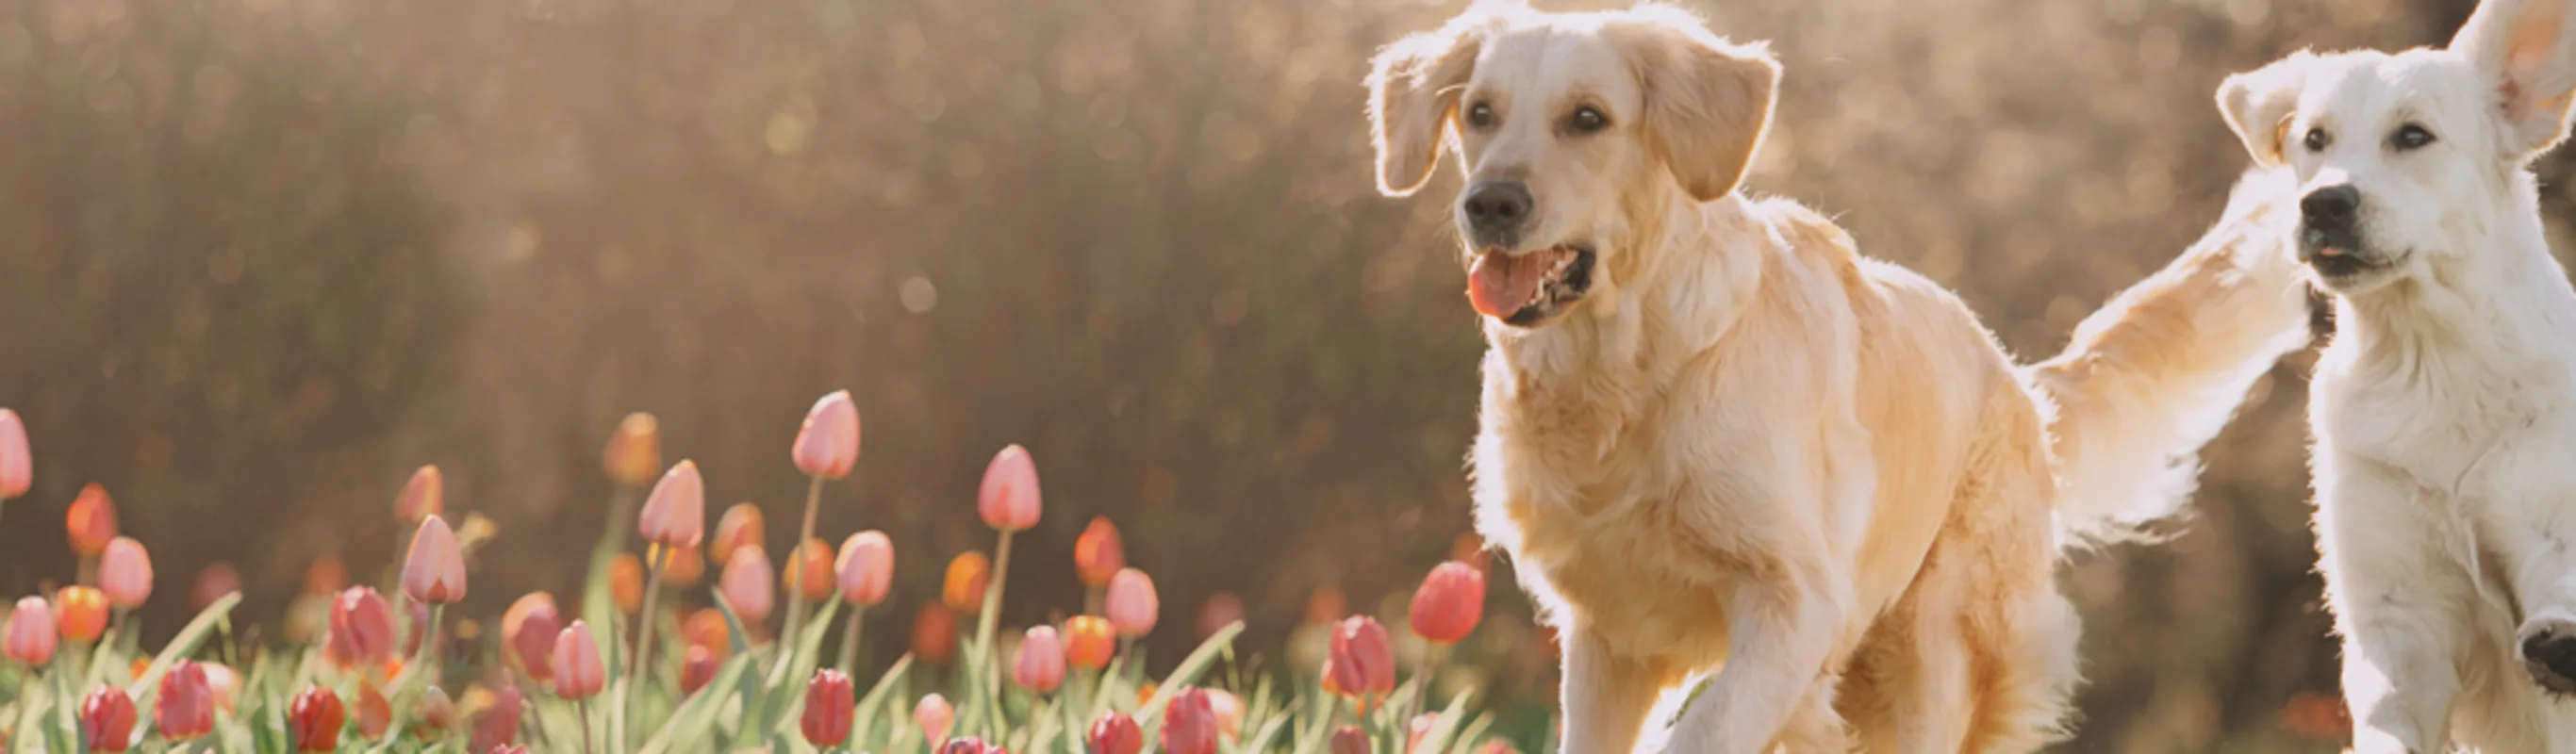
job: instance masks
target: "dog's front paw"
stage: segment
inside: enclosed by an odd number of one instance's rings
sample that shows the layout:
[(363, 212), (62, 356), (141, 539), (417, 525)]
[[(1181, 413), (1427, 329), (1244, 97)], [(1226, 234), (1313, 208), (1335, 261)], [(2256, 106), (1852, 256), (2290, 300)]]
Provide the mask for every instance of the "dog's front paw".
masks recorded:
[(2552, 693), (2561, 695), (2576, 694), (2576, 621), (2555, 613), (2534, 616), (2518, 630), (2518, 644), (2525, 669), (2539, 686)]

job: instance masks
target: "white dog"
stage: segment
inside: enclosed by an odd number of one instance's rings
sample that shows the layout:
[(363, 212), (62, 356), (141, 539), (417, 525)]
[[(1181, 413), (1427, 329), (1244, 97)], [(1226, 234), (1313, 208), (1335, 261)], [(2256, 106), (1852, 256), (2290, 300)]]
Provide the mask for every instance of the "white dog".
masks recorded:
[(1478, 528), (1504, 548), (1564, 640), (1565, 752), (1623, 753), (1639, 742), (1651, 708), (1694, 677), (1724, 666), (1671, 729), (1671, 749), (1696, 754), (1770, 751), (2030, 752), (2059, 735), (2076, 675), (2074, 615), (2051, 578), (2065, 534), (2168, 513), (2192, 483), (2191, 455), (2224, 423), (2251, 382), (2307, 337), (2308, 299), (2292, 256), (2279, 248), (2293, 211), (2286, 181), (2248, 182), (2217, 229), (2177, 261), (2084, 322), (2067, 353), (2033, 369), (2018, 369), (1955, 296), (1911, 272), (1859, 256), (1839, 227), (1792, 201), (1746, 197), (1735, 189), (1767, 129), (1779, 67), (1761, 47), (1726, 43), (1685, 12), (1656, 6), (1604, 13), (1552, 14), (1495, 2), (1383, 50), (1370, 78), (1381, 190), (1403, 196), (1425, 185), (1442, 151), (1458, 154), (1468, 180), (1456, 210), (1471, 298), (1489, 339), (1474, 465)]
[(2563, 139), (2576, 78), (2576, 8), (2567, 0), (2488, 0), (2445, 49), (2296, 55), (2225, 81), (2218, 104), (2259, 162), (2294, 167), (2303, 191), (2296, 247), (2317, 282), (2335, 294), (2338, 333), (2319, 359), (2311, 408), (2321, 567), (2343, 645), (2342, 690), (2356, 720), (2355, 749), (2366, 754), (2445, 751), (2454, 743), (2486, 752), (2576, 752), (2576, 701), (2557, 698), (2576, 690), (2576, 294), (2545, 244), (2530, 161)]

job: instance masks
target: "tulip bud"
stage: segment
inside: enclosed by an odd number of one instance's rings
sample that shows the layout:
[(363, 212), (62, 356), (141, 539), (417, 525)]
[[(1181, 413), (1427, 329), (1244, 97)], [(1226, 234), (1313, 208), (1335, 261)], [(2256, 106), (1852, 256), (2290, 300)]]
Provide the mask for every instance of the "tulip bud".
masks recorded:
[(1153, 582), (1144, 572), (1131, 567), (1120, 570), (1111, 580), (1105, 600), (1104, 611), (1111, 624), (1123, 635), (1129, 637), (1143, 637), (1153, 629), (1158, 620), (1159, 602)]
[(1046, 625), (1028, 628), (1018, 649), (1015, 664), (1014, 680), (1022, 686), (1041, 693), (1051, 693), (1061, 685), (1065, 671), (1065, 660), (1063, 646), (1055, 629)]
[(844, 390), (825, 395), (812, 406), (793, 445), (792, 456), (797, 468), (808, 476), (829, 479), (845, 478), (853, 468), (860, 449), (860, 418), (849, 394)]
[(1219, 743), (1219, 725), (1209, 695), (1201, 688), (1190, 688), (1181, 692), (1168, 702), (1161, 737), (1162, 749), (1173, 754), (1217, 754)]
[(1027, 451), (1015, 443), (1005, 448), (989, 463), (981, 484), (978, 507), (979, 513), (985, 523), (996, 530), (1009, 531), (1023, 530), (1033, 527), (1041, 516), (1040, 488), (1034, 463)]
[(1393, 689), (1395, 672), (1390, 638), (1384, 628), (1373, 619), (1364, 615), (1354, 615), (1341, 622), (1334, 633), (1325, 675), (1340, 693), (1365, 699), (1390, 693)]
[(1125, 567), (1123, 544), (1118, 529), (1103, 515), (1093, 519), (1078, 538), (1075, 548), (1075, 559), (1078, 577), (1085, 585), (1096, 588), (1107, 586), (1118, 571)]
[(84, 643), (94, 642), (102, 635), (109, 618), (109, 606), (102, 592), (96, 588), (81, 586), (71, 586), (60, 589), (54, 602), (59, 638)]
[(0, 637), (0, 652), (10, 659), (29, 666), (42, 666), (50, 662), (55, 652), (57, 643), (57, 622), (48, 602), (43, 597), (31, 596), (19, 600), (9, 618), (4, 637)]
[(552, 648), (562, 629), (562, 617), (550, 593), (539, 591), (529, 593), (516, 600), (504, 615), (501, 626), (508, 656), (533, 678), (542, 682), (550, 679)]
[(1435, 644), (1446, 645), (1460, 641), (1473, 631), (1480, 619), (1486, 587), (1484, 573), (1463, 562), (1449, 561), (1433, 569), (1412, 598), (1408, 622), (1415, 634)]
[(818, 538), (808, 540), (794, 549), (782, 571), (781, 581), (787, 589), (809, 602), (818, 602), (832, 595), (836, 582), (833, 570), (833, 555), (824, 541)]
[(979, 615), (988, 589), (991, 572), (991, 561), (980, 551), (967, 551), (953, 558), (947, 569), (943, 583), (943, 602), (951, 609), (967, 615)]
[(649, 541), (677, 547), (695, 547), (704, 539), (704, 482), (697, 467), (692, 460), (684, 459), (665, 473), (649, 494), (639, 516), (639, 533)]
[(680, 588), (689, 588), (697, 586), (703, 578), (706, 566), (702, 548), (698, 546), (664, 547), (663, 562), (661, 569), (662, 578), (667, 585)]
[(92, 752), (125, 752), (132, 745), (132, 734), (139, 717), (136, 705), (122, 688), (112, 685), (103, 685), (83, 700), (79, 715), (83, 746)]
[(760, 508), (754, 503), (742, 502), (729, 507), (720, 517), (714, 536), (705, 543), (706, 557), (719, 567), (728, 563), (734, 551), (743, 545), (763, 546), (765, 542), (765, 518)]
[(603, 470), (612, 481), (628, 487), (642, 487), (652, 482), (656, 473), (662, 467), (658, 438), (658, 424), (650, 413), (636, 412), (626, 416), (613, 433), (603, 452)]
[(612, 601), (618, 612), (631, 615), (640, 609), (645, 587), (645, 577), (640, 559), (632, 553), (620, 553), (611, 560), (609, 578)]
[(402, 588), (411, 599), (424, 603), (451, 603), (465, 598), (467, 585), (462, 555), (452, 530), (439, 515), (429, 515), (424, 518), (412, 540), (401, 578)]
[(1089, 730), (1086, 741), (1088, 754), (1139, 754), (1144, 744), (1142, 729), (1129, 715), (1110, 710), (1093, 723)]
[(424, 465), (416, 470), (397, 496), (397, 516), (403, 523), (416, 525), (429, 515), (444, 515), (443, 498), (443, 479), (439, 468), (434, 465)]
[(801, 721), (801, 730), (807, 742), (817, 747), (827, 749), (843, 745), (849, 738), (855, 714), (855, 700), (851, 679), (837, 669), (819, 669), (808, 685)]
[(216, 703), (204, 667), (195, 661), (179, 660), (164, 676), (159, 686), (154, 719), (160, 734), (174, 741), (187, 741), (211, 732)]
[(694, 693), (711, 683), (720, 668), (721, 661), (716, 653), (707, 646), (692, 643), (687, 646), (680, 676), (680, 688), (684, 694)]
[(922, 605), (916, 619), (911, 645), (915, 655), (932, 664), (946, 664), (956, 651), (958, 642), (958, 628), (956, 614), (943, 605), (936, 603)]
[(327, 656), (342, 668), (376, 665), (392, 657), (396, 633), (390, 604), (370, 587), (358, 586), (348, 588), (331, 601), (329, 631), (325, 648)]
[(1116, 633), (1109, 621), (1098, 616), (1083, 615), (1070, 618), (1065, 627), (1066, 660), (1073, 667), (1089, 670), (1099, 670), (1106, 666), (1116, 651)]
[(716, 660), (721, 661), (729, 655), (731, 648), (732, 629), (720, 609), (710, 607), (697, 610), (683, 624), (682, 632), (688, 646), (705, 647)]
[(329, 690), (318, 685), (310, 685), (292, 700), (288, 717), (290, 734), (298, 752), (331, 752), (337, 750), (341, 733), (347, 722), (347, 713), (342, 701)]
[(110, 542), (120, 534), (112, 500), (102, 486), (94, 482), (85, 485), (71, 504), (66, 517), (68, 537), (74, 551), (82, 556), (96, 557), (102, 554)]
[(924, 733), (926, 739), (935, 745), (946, 738), (954, 718), (954, 711), (949, 702), (940, 694), (934, 693), (925, 696), (919, 701), (914, 711), (915, 723)]
[(147, 600), (153, 589), (153, 571), (147, 551), (139, 542), (129, 537), (119, 537), (112, 540), (105, 549), (99, 563), (98, 578), (100, 590), (112, 605), (129, 609), (139, 607)]
[(882, 603), (890, 589), (893, 555), (890, 540), (880, 531), (871, 530), (856, 534), (845, 541), (838, 555), (835, 566), (838, 587), (842, 598), (855, 606), (872, 606)]
[(584, 699), (599, 693), (605, 686), (604, 668), (596, 639), (584, 621), (575, 620), (558, 634), (550, 659), (552, 684), (558, 695), (567, 699)]
[(719, 585), (719, 591), (737, 616), (747, 624), (761, 623), (771, 614), (775, 597), (769, 562), (763, 550), (755, 545), (736, 550), (731, 561), (725, 566)]
[(313, 559), (304, 575), (302, 590), (305, 594), (326, 595), (335, 595), (348, 586), (348, 578), (345, 566), (338, 557), (330, 555), (323, 555)]

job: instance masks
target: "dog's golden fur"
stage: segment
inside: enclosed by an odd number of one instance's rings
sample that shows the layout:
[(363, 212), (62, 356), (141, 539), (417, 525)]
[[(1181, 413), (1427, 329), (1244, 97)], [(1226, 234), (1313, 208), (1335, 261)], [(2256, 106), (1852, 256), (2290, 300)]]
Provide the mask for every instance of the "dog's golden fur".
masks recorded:
[[(2192, 480), (2191, 454), (2223, 424), (2251, 382), (2307, 337), (2307, 296), (2279, 243), (2286, 188), (2266, 175), (2242, 184), (2222, 223), (2174, 263), (2084, 322), (2067, 353), (2031, 368), (2017, 367), (1956, 296), (1917, 274), (1863, 257), (1834, 223), (1791, 200), (1747, 198), (1735, 188), (1767, 125), (1779, 68), (1762, 48), (1724, 42), (1686, 13), (1654, 5), (1607, 13), (1552, 14), (1493, 2), (1381, 52), (1370, 80), (1381, 189), (1402, 196), (1424, 185), (1444, 146), (1459, 155), (1470, 182), (1523, 181), (1536, 201), (1515, 248), (1469, 241), (1468, 261), (1499, 264), (1523, 253), (1597, 253), (1598, 265), (1562, 309), (1534, 301), (1531, 319), (1487, 317), (1480, 431), (1472, 454), (1478, 527), (1505, 550), (1565, 643), (1566, 753), (1624, 752), (1640, 744), (1652, 707), (1672, 711), (1691, 678), (1715, 674), (1669, 732), (1672, 751), (2024, 752), (2059, 736), (2077, 678), (2074, 611), (2052, 586), (2053, 565), (2068, 542), (2172, 512)], [(1567, 107), (1591, 108), (1609, 126), (1593, 131), (1559, 126)]]

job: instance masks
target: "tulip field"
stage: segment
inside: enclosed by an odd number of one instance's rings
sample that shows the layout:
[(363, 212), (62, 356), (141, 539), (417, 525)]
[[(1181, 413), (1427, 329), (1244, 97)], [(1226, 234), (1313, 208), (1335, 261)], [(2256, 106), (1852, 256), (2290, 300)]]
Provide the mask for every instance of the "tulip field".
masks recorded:
[[(813, 491), (790, 519), (800, 544), (776, 561), (762, 548), (769, 512), (747, 502), (722, 512), (709, 533), (703, 478), (691, 460), (665, 466), (653, 417), (631, 414), (608, 440), (601, 467), (618, 489), (578, 594), (526, 593), (499, 616), (464, 615), (458, 604), (474, 586), (470, 554), (493, 541), (488, 522), (450, 519), (436, 466), (420, 467), (391, 506), (407, 527), (397, 571), (357, 584), (334, 558), (315, 562), (286, 616), (237, 615), (242, 583), (228, 568), (208, 568), (180, 591), (155, 578), (147, 544), (118, 534), (114, 501), (95, 483), (83, 489), (63, 519), (78, 564), (8, 564), (48, 572), (51, 592), (17, 597), (0, 620), (0, 754), (99, 752), (583, 752), (847, 752), (1211, 754), (1244, 752), (1458, 754), (1513, 753), (1472, 684), (1434, 683), (1448, 648), (1474, 633), (1483, 614), (1486, 576), (1482, 559), (1447, 561), (1428, 572), (1398, 626), (1430, 649), (1402, 668), (1391, 629), (1366, 613), (1315, 621), (1330, 637), (1320, 666), (1245, 673), (1236, 661), (1239, 618), (1206, 627), (1207, 639), (1176, 662), (1149, 663), (1136, 641), (1157, 630), (1163, 612), (1149, 567), (1127, 563), (1115, 524), (1095, 517), (1075, 544), (1075, 568), (1090, 594), (1057, 625), (1000, 626), (1014, 543), (1044, 515), (1036, 458), (1016, 444), (994, 456), (975, 495), (981, 520), (995, 532), (991, 551), (960, 554), (941, 576), (941, 599), (905, 622), (884, 616), (897, 543), (878, 531), (847, 533), (835, 548), (814, 523), (822, 489), (852, 473), (860, 448), (859, 415), (844, 391), (817, 400), (792, 443), (791, 460)], [(0, 408), (0, 525), (33, 526), (29, 510), (6, 502), (30, 489), (30, 449), (17, 413)], [(191, 601), (197, 615), (163, 646), (144, 646), (127, 613), (154, 599)], [(883, 622), (909, 629), (911, 651), (879, 668), (858, 650)]]

